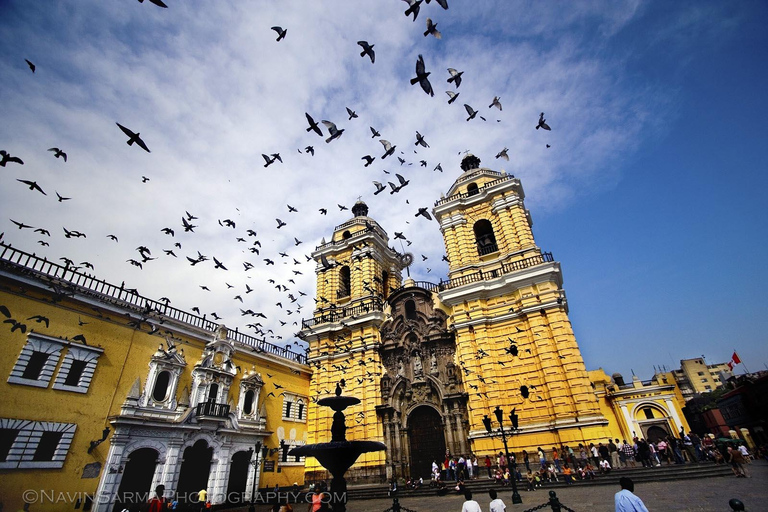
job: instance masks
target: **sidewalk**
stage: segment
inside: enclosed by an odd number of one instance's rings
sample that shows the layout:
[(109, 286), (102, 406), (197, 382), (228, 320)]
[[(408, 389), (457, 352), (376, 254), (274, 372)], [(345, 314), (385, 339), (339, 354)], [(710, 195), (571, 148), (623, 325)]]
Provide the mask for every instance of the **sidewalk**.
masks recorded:
[[(738, 497), (745, 505), (747, 511), (756, 512), (768, 509), (768, 461), (756, 461), (747, 466), (752, 478), (714, 477), (689, 480), (640, 483), (635, 485), (635, 492), (644, 502), (650, 512), (685, 511), (708, 512), (729, 512), (728, 500)], [(619, 486), (585, 486), (580, 488), (578, 483), (570, 487), (556, 489), (560, 502), (577, 512), (614, 512), (614, 494), (619, 490)], [(425, 488), (424, 496), (401, 498), (401, 506), (420, 512), (460, 512), (464, 498), (457, 495), (438, 497)], [(535, 507), (548, 501), (548, 491), (546, 487), (532, 492), (520, 491), (524, 503), (517, 505), (511, 505), (511, 491), (507, 488), (500, 487), (496, 490), (507, 506), (507, 511), (521, 512)], [(392, 500), (376, 499), (374, 500), (350, 501), (347, 505), (347, 512), (382, 512), (392, 506)], [(485, 492), (474, 496), (483, 510), (487, 512), (490, 499)], [(294, 507), (294, 512), (304, 512), (307, 507), (301, 503)], [(270, 506), (257, 507), (257, 512), (268, 512)], [(547, 506), (542, 512), (551, 511)]]

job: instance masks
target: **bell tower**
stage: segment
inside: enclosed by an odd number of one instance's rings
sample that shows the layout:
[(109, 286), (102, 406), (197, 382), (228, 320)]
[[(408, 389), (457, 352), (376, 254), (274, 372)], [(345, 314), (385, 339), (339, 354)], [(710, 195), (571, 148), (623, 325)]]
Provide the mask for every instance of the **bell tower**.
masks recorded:
[[(439, 299), (452, 313), (451, 319), (456, 338), (456, 357), (470, 396), (469, 437), (476, 453), (498, 452), (501, 448), (500, 438), (488, 435), (483, 423), (485, 414), (494, 419), (492, 411), (498, 406), (508, 414), (514, 408), (519, 418), (519, 429), (511, 439), (510, 450), (519, 453), (521, 449), (551, 448), (606, 439), (610, 434), (607, 420), (601, 413), (570, 323), (560, 264), (537, 246), (533, 237), (531, 216), (524, 206), (524, 193), (520, 180), (511, 175), (482, 167), (478, 158), (470, 154), (464, 157), (461, 164), (462, 173), (435, 206), (433, 212), (440, 225), (449, 262), (448, 280), (440, 283)], [(507, 418), (505, 428), (511, 427)]]
[[(380, 338), (379, 327), (384, 320), (385, 300), (389, 292), (401, 286), (401, 272), (406, 263), (404, 257), (388, 246), (388, 235), (374, 219), (368, 216), (368, 206), (360, 200), (352, 208), (353, 218), (335, 228), (330, 242), (323, 241), (311, 255), (316, 262), (317, 288), (316, 306), (312, 318), (303, 320), (300, 337), (309, 343), (308, 363), (315, 369), (310, 385), (310, 400), (307, 430), (310, 434), (310, 442), (326, 442), (333, 418), (326, 408), (316, 407), (317, 400), (331, 393), (343, 378), (349, 390), (344, 393), (361, 399), (361, 403), (349, 408), (347, 414), (347, 439), (383, 439), (382, 429), (377, 419), (375, 409), (380, 399), (381, 359), (379, 353)], [(385, 452), (370, 452), (362, 455), (347, 474), (347, 478), (362, 480), (370, 476), (379, 481), (385, 470)], [(306, 479), (324, 478), (325, 471), (313, 458), (306, 461)]]

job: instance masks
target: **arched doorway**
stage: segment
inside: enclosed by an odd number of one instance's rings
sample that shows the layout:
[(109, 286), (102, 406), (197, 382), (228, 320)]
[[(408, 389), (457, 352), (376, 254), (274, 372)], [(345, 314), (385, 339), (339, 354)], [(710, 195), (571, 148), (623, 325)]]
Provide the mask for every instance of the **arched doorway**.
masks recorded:
[(211, 463), (213, 452), (213, 447), (208, 447), (207, 442), (201, 439), (197, 441), (194, 445), (186, 448), (183, 453), (183, 463), (182, 461), (179, 477), (177, 491), (180, 496), (192, 497), (196, 493), (203, 489), (207, 489)]
[(129, 456), (124, 468), (118, 492), (115, 498), (115, 505), (113, 510), (118, 512), (127, 509), (132, 512), (137, 512), (146, 501), (147, 493), (151, 492), (151, 487), (159, 452), (150, 448), (142, 448), (132, 452)]
[(409, 415), (408, 422), (410, 429), (410, 477), (415, 478), (421, 477), (427, 480), (431, 472), (431, 466), (433, 461), (441, 462), (445, 456), (446, 447), (441, 415), (433, 408), (429, 406), (418, 406)]
[(230, 465), (229, 478), (227, 489), (227, 503), (235, 505), (242, 504), (245, 499), (246, 491), (246, 486), (248, 477), (250, 462), (253, 452), (251, 451), (239, 451), (232, 456)]
[(667, 430), (662, 427), (657, 425), (654, 425), (647, 428), (646, 433), (646, 439), (647, 441), (655, 443), (662, 439), (666, 438), (670, 434)]

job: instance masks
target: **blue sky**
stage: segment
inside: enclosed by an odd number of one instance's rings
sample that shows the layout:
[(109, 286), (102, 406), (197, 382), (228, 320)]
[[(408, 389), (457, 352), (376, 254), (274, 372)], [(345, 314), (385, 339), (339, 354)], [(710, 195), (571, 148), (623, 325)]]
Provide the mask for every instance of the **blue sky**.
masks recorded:
[[(313, 301), (303, 298), (301, 311), (275, 306), (287, 299), (267, 278), (314, 295), (314, 266), (303, 258), (349, 216), (335, 205), (351, 206), (360, 195), (387, 232), (403, 231), (412, 242), (411, 251), (429, 258), (412, 269), (415, 278), (436, 282), (447, 273), (438, 225), (413, 216), (419, 206), (431, 206), (459, 175), (459, 152), (469, 150), (491, 169), (508, 171), (522, 179), (538, 245), (562, 263), (571, 320), (587, 366), (649, 378), (655, 365), (676, 366), (680, 359), (704, 355), (708, 362), (727, 361), (735, 347), (750, 370), (766, 369), (768, 323), (761, 300), (766, 283), (767, 184), (766, 69), (768, 7), (762, 2), (560, 2), (450, 1), (450, 10), (424, 4), (416, 22), (402, 15), (407, 4), (398, 1), (320, 2), (169, 2), (166, 10), (145, 2), (58, 2), (53, 5), (11, 0), (0, 3), (0, 100), (4, 106), (0, 147), (26, 161), (0, 169), (0, 230), (14, 246), (49, 257), (93, 262), (98, 277), (138, 288), (143, 295), (170, 298), (175, 307), (219, 314), (228, 326), (245, 326), (239, 307), (266, 312), (273, 343), (293, 342), (294, 321), (311, 315)], [(329, 145), (306, 130), (305, 112), (335, 122), (346, 133)], [(422, 54), (436, 95), (433, 99), (409, 83), (418, 54)], [(373, 195), (373, 180), (389, 182), (397, 171), (412, 181), (399, 195)], [(406, 163), (379, 159), (384, 149), (367, 127), (373, 126), (397, 147)], [(152, 154), (128, 146), (115, 121), (141, 133)], [(228, 272), (185, 262), (198, 251), (226, 262)], [(254, 257), (237, 238), (250, 228), (258, 231), (263, 253)], [(52, 231), (46, 247), (35, 233), (17, 230), (9, 218)], [(157, 258), (139, 269), (126, 262), (145, 244)], [(181, 234), (181, 217), (187, 210), (199, 217), (196, 233)], [(376, 64), (359, 56), (358, 39), (375, 44)], [(466, 72), (458, 90), (446, 83), (448, 66)], [(422, 36), (427, 16), (437, 23), (443, 39)], [(35, 179), (49, 195), (26, 190), (16, 179)], [(284, 163), (264, 168), (261, 154), (281, 153)], [(543, 110), (553, 130), (546, 133), (532, 129)], [(62, 227), (87, 232), (87, 239), (64, 239)], [(465, 102), (488, 119), (466, 122)], [(60, 146), (70, 156), (66, 164), (45, 150)], [(417, 129), (431, 146), (413, 153)], [(177, 260), (162, 253), (176, 242), (182, 243)], [(288, 28), (286, 38), (278, 44), (272, 25)], [(510, 162), (493, 158), (503, 147), (509, 147)], [(504, 111), (487, 108), (494, 96), (500, 96)], [(217, 225), (225, 217), (238, 222), (234, 230)], [(455, 104), (447, 105), (448, 89), (461, 93)], [(296, 150), (311, 144), (317, 149), (314, 157)], [(159, 231), (168, 225), (177, 231), (173, 240)], [(277, 266), (265, 267), (262, 257), (276, 258)], [(25, 57), (38, 66), (33, 75), (25, 65)], [(365, 169), (361, 156), (378, 157)], [(244, 272), (242, 261), (255, 263), (252, 271)], [(73, 199), (58, 203), (54, 191)], [(360, 116), (348, 121), (345, 106)], [(275, 217), (289, 224), (277, 231)], [(288, 213), (287, 203), (299, 208), (299, 214)], [(244, 295), (245, 283), (258, 292)], [(439, 161), (445, 172), (432, 171)]]

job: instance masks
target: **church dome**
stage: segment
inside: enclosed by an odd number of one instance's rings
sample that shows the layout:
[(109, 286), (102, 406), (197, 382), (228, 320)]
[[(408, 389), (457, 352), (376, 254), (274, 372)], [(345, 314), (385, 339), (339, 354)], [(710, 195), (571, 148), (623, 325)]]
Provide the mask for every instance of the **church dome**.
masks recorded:
[(368, 217), (368, 208), (366, 204), (362, 200), (358, 200), (353, 206), (351, 210), (355, 217)]

